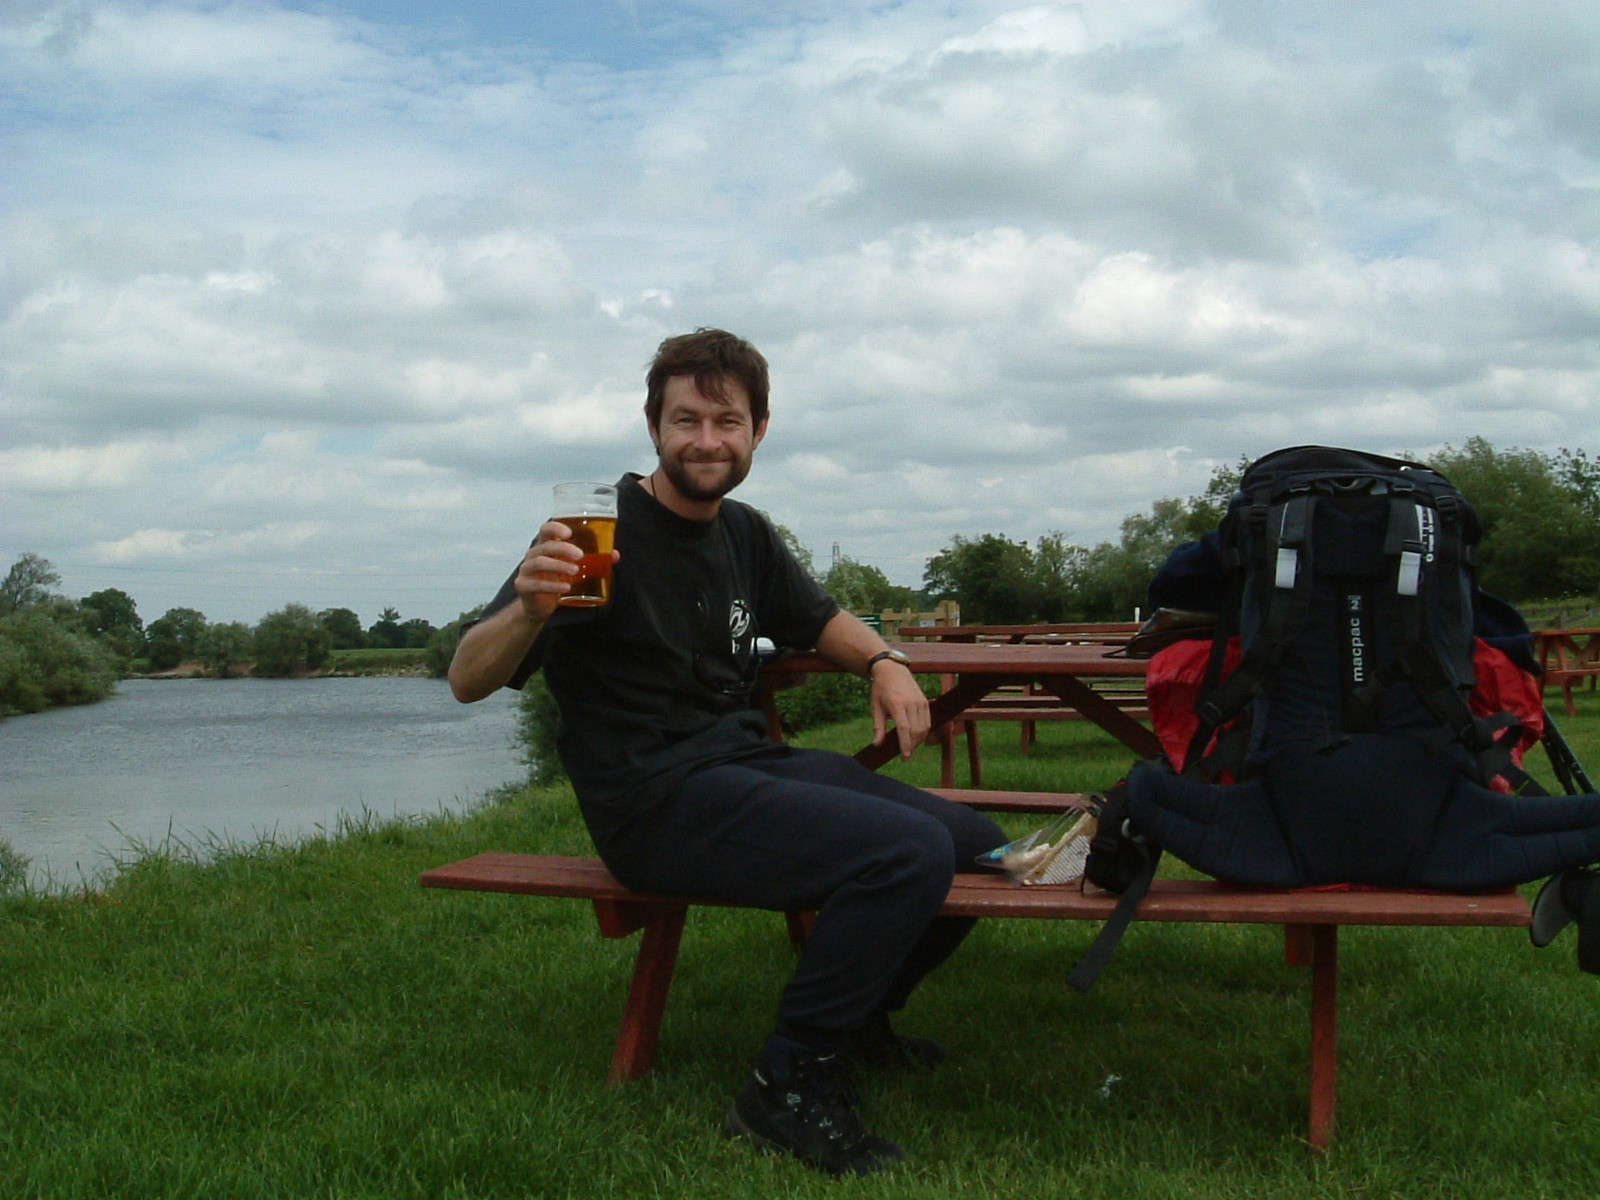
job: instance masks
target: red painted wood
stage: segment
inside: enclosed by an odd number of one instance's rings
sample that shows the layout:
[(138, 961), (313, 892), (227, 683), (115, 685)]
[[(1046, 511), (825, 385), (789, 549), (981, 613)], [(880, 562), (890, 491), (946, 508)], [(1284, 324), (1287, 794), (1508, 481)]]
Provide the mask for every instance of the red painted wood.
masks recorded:
[(1286, 925), (1284, 929), (1285, 941), (1285, 965), (1299, 967), (1310, 966), (1312, 962), (1313, 944), (1311, 935), (1313, 927), (1308, 925)]
[(984, 639), (1012, 642), (1035, 641), (1096, 642), (1118, 645), (1123, 644), (1140, 629), (1139, 622), (1099, 622), (1085, 623), (1007, 625), (911, 626), (898, 626), (901, 637), (939, 640), (951, 642), (975, 642)]
[[(1138, 910), (1138, 919), (1155, 921), (1302, 924), (1527, 926), (1530, 918), (1528, 902), (1515, 891), (1478, 895), (1401, 891), (1278, 891), (1235, 887), (1212, 880), (1157, 880)], [(422, 886), (620, 901), (635, 905), (714, 905), (719, 902), (631, 892), (613, 878), (598, 859), (499, 853), (486, 853), (423, 873)], [(1000, 874), (957, 875), (943, 909), (946, 915), (1059, 919), (1103, 919), (1115, 905), (1116, 895), (1091, 888), (1081, 892), (1075, 885), (1021, 888)]]
[[(932, 727), (944, 737), (943, 727), (958, 719), (998, 688), (1041, 686), (1144, 758), (1160, 755), (1160, 745), (1153, 732), (1116, 704), (1082, 681), (1087, 678), (1144, 679), (1147, 662), (1113, 654), (1114, 647), (1101, 644), (1070, 644), (975, 642), (905, 642), (896, 646), (906, 654), (913, 672), (941, 675), (944, 692), (930, 704)], [(814, 653), (786, 657), (769, 670), (766, 688), (808, 673), (837, 671), (837, 667)], [(898, 745), (892, 737), (880, 745), (865, 745), (855, 757), (874, 770), (898, 754)], [(975, 722), (962, 721), (968, 741), (969, 767), (974, 786), (981, 786), (981, 768), (977, 761)], [(946, 769), (940, 779), (946, 787), (954, 781)]]
[(1338, 925), (1317, 925), (1312, 932), (1312, 985), (1308, 1139), (1312, 1152), (1320, 1154), (1326, 1151), (1333, 1137), (1337, 1092), (1337, 1043)]
[(661, 919), (686, 910), (687, 904), (680, 900), (654, 901), (628, 899), (596, 898), (593, 903), (601, 935), (607, 938), (624, 937)]
[[(1440, 893), (1386, 891), (1376, 892), (1273, 891), (1232, 887), (1213, 880), (1157, 880), (1137, 911), (1138, 919), (1156, 921), (1332, 925), (1464, 925), (1527, 926), (1529, 919), (1528, 902), (1515, 892), (1470, 896)], [(943, 910), (948, 915), (1061, 919), (1104, 919), (1114, 907), (1116, 896), (1093, 888), (1081, 893), (1075, 886), (1018, 887), (1002, 876), (966, 875), (956, 878)]]
[[(1062, 644), (940, 643), (906, 642), (895, 646), (908, 656), (910, 669), (919, 674), (982, 674), (1009, 678), (1019, 683), (1056, 676), (1144, 678), (1148, 661), (1114, 654), (1116, 648), (1097, 644)], [(830, 672), (838, 669), (818, 655), (807, 653), (783, 658), (775, 668), (782, 673)]]
[(686, 907), (679, 906), (660, 915), (644, 927), (608, 1079), (613, 1084), (638, 1078), (651, 1068), (686, 915)]
[(785, 914), (788, 934), (791, 944), (797, 948), (802, 947), (809, 938), (815, 921), (815, 912), (789, 912)]
[(1161, 743), (1153, 730), (1142, 724), (1127, 711), (1096, 691), (1076, 676), (1056, 675), (1045, 680), (1043, 685), (1125, 745), (1141, 758), (1154, 759), (1162, 756)]
[(1043, 815), (1057, 814), (1073, 809), (1082, 809), (1082, 794), (1074, 793), (1007, 791), (976, 788), (966, 789), (940, 787), (926, 790), (957, 803), (992, 812), (1037, 813)]

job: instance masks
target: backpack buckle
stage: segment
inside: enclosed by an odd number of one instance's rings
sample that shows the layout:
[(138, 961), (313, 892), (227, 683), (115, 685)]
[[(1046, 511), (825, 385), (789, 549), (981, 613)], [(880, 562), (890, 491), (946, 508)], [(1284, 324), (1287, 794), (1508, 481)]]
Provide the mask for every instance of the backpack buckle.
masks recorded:
[(1292, 590), (1295, 584), (1298, 570), (1298, 551), (1295, 547), (1280, 546), (1277, 553), (1274, 582), (1276, 589)]
[(1401, 596), (1414, 597), (1419, 594), (1422, 559), (1420, 544), (1408, 542), (1407, 547), (1417, 545), (1417, 549), (1404, 549), (1400, 555), (1397, 582), (1397, 594)]

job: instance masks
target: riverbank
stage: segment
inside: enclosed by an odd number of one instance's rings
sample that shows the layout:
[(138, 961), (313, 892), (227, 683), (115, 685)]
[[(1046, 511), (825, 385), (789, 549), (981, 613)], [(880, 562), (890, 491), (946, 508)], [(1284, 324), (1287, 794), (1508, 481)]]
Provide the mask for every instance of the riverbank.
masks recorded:
[[(442, 673), (435, 670), (429, 662), (427, 649), (404, 649), (342, 650), (334, 651), (328, 665), (319, 669), (296, 673), (292, 678), (439, 677)], [(202, 661), (186, 660), (173, 668), (157, 672), (130, 672), (124, 678), (145, 680), (219, 679)], [(252, 677), (255, 663), (246, 661), (235, 665), (228, 678)]]
[[(1307, 980), (1284, 964), (1277, 929), (1136, 925), (1093, 993), (1069, 994), (1063, 976), (1095, 931), (1073, 922), (987, 922), (912, 1001), (903, 1027), (944, 1041), (952, 1060), (936, 1074), (871, 1076), (863, 1081), (866, 1120), (906, 1146), (907, 1166), (880, 1179), (838, 1182), (721, 1137), (720, 1120), (769, 1027), (775, 995), (795, 963), (777, 915), (698, 909), (686, 936), (653, 1076), (622, 1088), (604, 1082), (635, 943), (599, 939), (590, 907), (568, 901), (422, 891), (420, 871), (483, 850), (590, 853), (570, 792), (564, 787), (505, 792), (465, 814), (399, 821), (354, 820), (298, 845), (232, 849), (207, 864), (155, 853), (124, 869), (103, 894), (0, 900), (0, 1073), (0, 1195), (64, 1200), (305, 1197), (427, 1198), (655, 1196), (699, 1200), (882, 1198), (1062, 1195), (1099, 1200), (1297, 1195), (1324, 1200), (1581, 1196), (1600, 1189), (1592, 1096), (1600, 1023), (1591, 980), (1576, 973), (1571, 936), (1539, 953), (1516, 930), (1347, 930), (1343, 954), (1340, 1131), (1332, 1154), (1314, 1161), (1303, 1146)], [(1027, 761), (1002, 737), (984, 755), (997, 787), (1020, 787), (1030, 771), (1076, 772), (1089, 740), (1063, 723), (1047, 728)], [(806, 740), (838, 749), (864, 741), (860, 724)], [(1600, 722), (1600, 709), (1587, 697), (1578, 727)], [(895, 771), (937, 771), (935, 755)]]

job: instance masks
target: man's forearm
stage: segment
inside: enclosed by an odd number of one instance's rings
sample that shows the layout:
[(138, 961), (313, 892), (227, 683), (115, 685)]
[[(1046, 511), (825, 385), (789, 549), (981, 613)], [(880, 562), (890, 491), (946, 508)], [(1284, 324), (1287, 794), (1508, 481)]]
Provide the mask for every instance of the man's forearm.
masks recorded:
[(449, 668), (448, 677), (452, 691), (458, 701), (468, 703), (483, 699), (507, 683), (528, 653), (543, 626), (529, 615), (521, 604), (513, 602), (468, 630), (462, 636)]
[(853, 615), (841, 609), (824, 627), (817, 639), (816, 651), (825, 659), (844, 670), (857, 675), (865, 675), (867, 661), (875, 654), (885, 649), (887, 645), (879, 635)]
[(929, 705), (913, 674), (902, 664), (885, 661), (870, 670), (867, 663), (888, 647), (879, 634), (852, 615), (841, 610), (824, 628), (819, 636), (816, 649), (826, 659), (842, 669), (870, 677), (872, 686), (870, 702), (873, 716), (874, 744), (881, 744), (889, 734), (889, 725), (893, 724), (902, 758), (909, 759), (929, 731)]

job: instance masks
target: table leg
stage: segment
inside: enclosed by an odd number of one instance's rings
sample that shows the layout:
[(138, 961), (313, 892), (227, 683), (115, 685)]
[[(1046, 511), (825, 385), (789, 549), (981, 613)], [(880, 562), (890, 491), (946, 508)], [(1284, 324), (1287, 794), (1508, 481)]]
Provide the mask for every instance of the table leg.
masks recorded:
[[(931, 728), (936, 728), (957, 718), (959, 714), (1008, 680), (1004, 677), (976, 677), (959, 679), (955, 686), (930, 703)], [(876, 770), (898, 754), (898, 741), (891, 735), (880, 745), (869, 744), (856, 753), (855, 758), (870, 769)]]
[[(952, 723), (946, 722), (935, 727), (940, 743), (940, 786), (944, 788), (955, 788), (954, 766), (954, 757), (956, 730)], [(941, 692), (947, 692), (955, 686), (956, 680), (953, 675), (946, 673), (940, 676)]]
[(1312, 1010), (1309, 1123), (1308, 1140), (1313, 1154), (1325, 1153), (1333, 1138), (1337, 1091), (1337, 1039), (1338, 925), (1316, 925), (1311, 929)]
[(1309, 966), (1313, 963), (1314, 941), (1314, 926), (1302, 924), (1284, 926), (1285, 944), (1285, 963), (1290, 966)]
[(815, 922), (815, 911), (790, 911), (785, 914), (787, 931), (791, 944), (797, 951), (803, 948), (810, 936)]
[(1160, 741), (1152, 731), (1085, 683), (1073, 676), (1052, 676), (1040, 681), (1069, 706), (1074, 708), (1143, 758), (1158, 758), (1162, 753)]
[(679, 906), (662, 912), (644, 926), (608, 1080), (612, 1085), (638, 1078), (651, 1068), (686, 915), (686, 907)]

